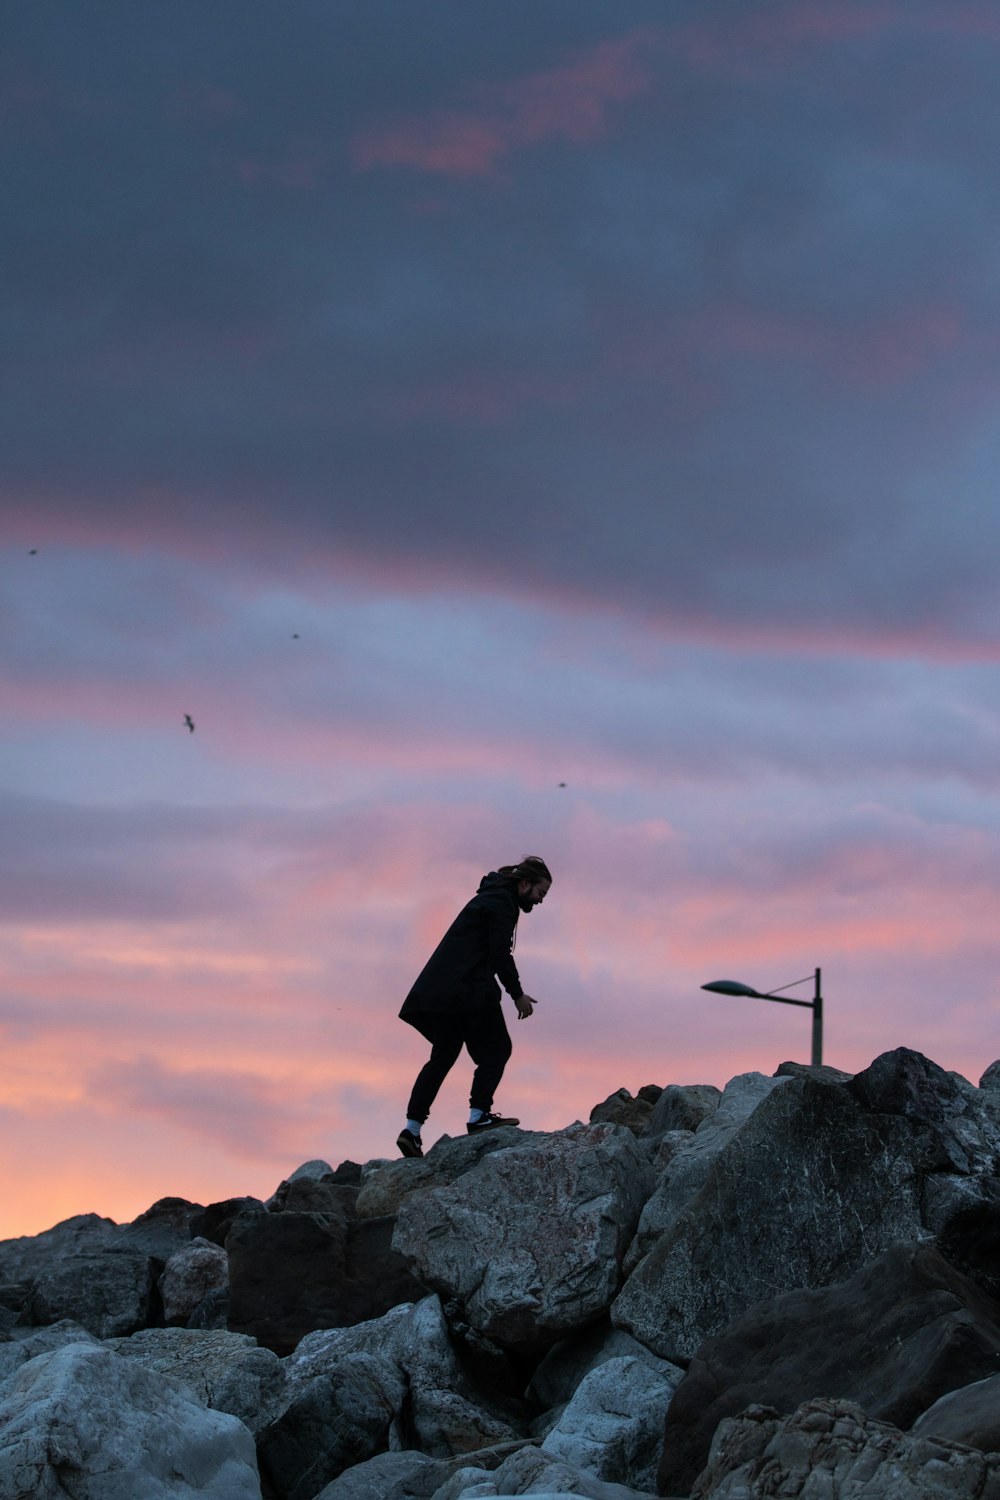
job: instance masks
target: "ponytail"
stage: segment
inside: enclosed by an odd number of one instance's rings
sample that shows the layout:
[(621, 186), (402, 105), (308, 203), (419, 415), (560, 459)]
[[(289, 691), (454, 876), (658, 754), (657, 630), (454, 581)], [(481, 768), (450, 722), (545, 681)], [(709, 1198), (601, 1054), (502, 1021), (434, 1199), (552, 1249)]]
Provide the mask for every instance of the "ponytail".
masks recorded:
[(542, 879), (552, 881), (552, 875), (543, 859), (535, 854), (524, 857), (518, 864), (500, 866), (497, 871), (498, 875), (512, 881), (526, 880), (533, 884)]

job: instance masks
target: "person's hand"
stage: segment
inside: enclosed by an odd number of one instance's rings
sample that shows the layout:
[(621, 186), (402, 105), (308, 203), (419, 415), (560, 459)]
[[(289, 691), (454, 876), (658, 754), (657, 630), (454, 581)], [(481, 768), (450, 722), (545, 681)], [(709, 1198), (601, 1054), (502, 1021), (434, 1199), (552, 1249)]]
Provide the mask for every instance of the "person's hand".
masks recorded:
[(535, 999), (523, 993), (515, 1002), (517, 1008), (519, 1021), (525, 1019), (532, 1015), (534, 1006), (538, 1003)]

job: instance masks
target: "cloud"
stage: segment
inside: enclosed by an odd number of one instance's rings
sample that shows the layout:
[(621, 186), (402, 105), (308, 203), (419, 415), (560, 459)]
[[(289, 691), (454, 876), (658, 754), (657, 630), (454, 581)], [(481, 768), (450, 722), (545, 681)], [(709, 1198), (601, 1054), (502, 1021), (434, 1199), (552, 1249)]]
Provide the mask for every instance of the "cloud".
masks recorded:
[(200, 1068), (181, 1070), (165, 1066), (153, 1056), (138, 1056), (121, 1063), (110, 1063), (93, 1069), (86, 1083), (87, 1095), (102, 1108), (121, 1114), (145, 1115), (223, 1147), (232, 1156), (251, 1160), (291, 1158), (307, 1133), (315, 1115), (316, 1103), (289, 1086), (290, 1079), (279, 1080), (234, 1069)]
[(652, 28), (640, 28), (585, 49), (571, 60), (521, 78), (468, 86), (465, 91), (471, 102), (465, 106), (440, 107), (427, 115), (369, 124), (352, 142), (353, 165), (361, 171), (392, 166), (462, 178), (491, 176), (511, 154), (552, 140), (589, 145), (609, 131), (611, 110), (641, 95), (651, 84), (646, 58), (660, 37)]
[[(51, 24), (43, 7), (15, 4), (7, 21), (14, 108), (1, 154), (6, 274), (0, 301), (12, 374), (0, 418), (5, 546), (0, 551), (4, 768), (0, 862), (4, 1121), (33, 1159), (4, 1158), (8, 1208), (43, 1219), (32, 1173), (50, 1175), (54, 1202), (133, 1216), (157, 1196), (266, 1192), (303, 1157), (364, 1159), (390, 1150), (423, 1045), (395, 1017), (412, 977), (488, 864), (539, 848), (557, 874), (553, 898), (520, 929), (517, 961), (543, 1005), (516, 1035), (503, 1106), (557, 1128), (624, 1083), (712, 1081), (806, 1051), (803, 1014), (705, 997), (698, 986), (725, 972), (767, 988), (823, 967), (831, 1060), (854, 1067), (901, 1041), (976, 1076), (995, 1028), (998, 698), (996, 344), (995, 16), (975, 4), (662, 4), (624, 0), (617, 9), (515, 0), (428, 6), (300, 7), (288, 16), (221, 0), (210, 9), (112, 5)], [(468, 1078), (450, 1078), (434, 1129), (461, 1128)]]

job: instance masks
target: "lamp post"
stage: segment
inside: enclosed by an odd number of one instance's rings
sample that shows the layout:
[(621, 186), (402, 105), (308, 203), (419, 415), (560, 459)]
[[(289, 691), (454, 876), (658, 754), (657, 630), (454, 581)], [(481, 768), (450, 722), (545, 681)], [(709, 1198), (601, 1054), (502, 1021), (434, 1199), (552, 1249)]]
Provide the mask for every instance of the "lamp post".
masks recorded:
[[(812, 1066), (820, 1066), (822, 1062), (823, 1028), (823, 1004), (821, 992), (821, 971), (818, 967), (812, 975), (770, 992), (762, 993), (740, 982), (728, 980), (713, 981), (700, 987), (704, 990), (727, 995), (764, 999), (807, 1008), (813, 1011), (811, 1062)], [(814, 979), (814, 998), (810, 1001), (799, 1000), (784, 996), (781, 991), (808, 982), (810, 978)]]

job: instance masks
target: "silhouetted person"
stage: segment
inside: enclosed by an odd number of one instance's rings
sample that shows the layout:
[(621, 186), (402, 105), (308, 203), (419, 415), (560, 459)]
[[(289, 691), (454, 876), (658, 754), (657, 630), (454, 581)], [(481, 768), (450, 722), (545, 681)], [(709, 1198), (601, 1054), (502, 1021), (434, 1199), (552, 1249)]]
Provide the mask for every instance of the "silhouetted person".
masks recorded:
[(406, 1125), (396, 1142), (404, 1157), (422, 1156), (421, 1130), (443, 1081), (465, 1046), (475, 1066), (470, 1097), (469, 1133), (518, 1124), (519, 1120), (492, 1113), (493, 1097), (511, 1053), (511, 1041), (502, 1011), (499, 981), (516, 1004), (519, 1020), (530, 1017), (537, 1002), (523, 991), (512, 954), (517, 917), (543, 902), (553, 879), (543, 859), (528, 855), (516, 865), (503, 866), (482, 877), (477, 893), (460, 912), (432, 954), (404, 1002), (399, 1015), (431, 1043), (431, 1057), (418, 1075), (408, 1104)]

